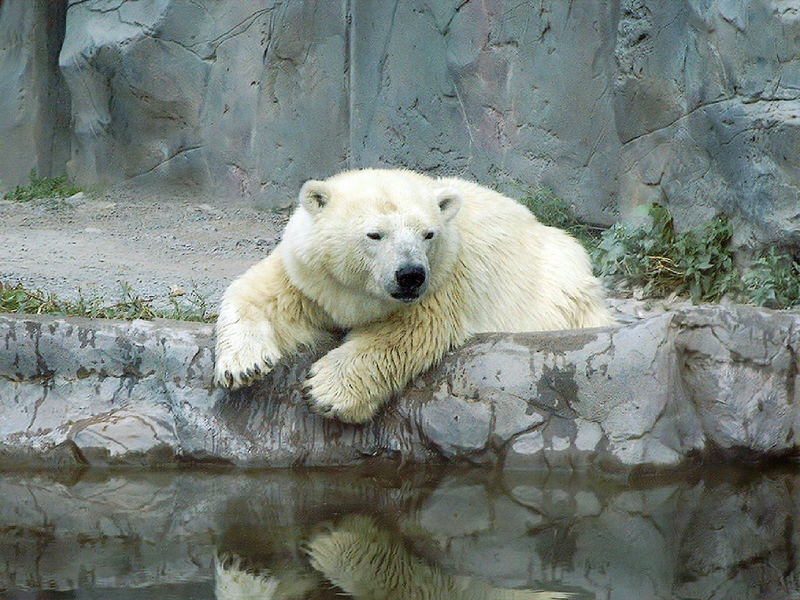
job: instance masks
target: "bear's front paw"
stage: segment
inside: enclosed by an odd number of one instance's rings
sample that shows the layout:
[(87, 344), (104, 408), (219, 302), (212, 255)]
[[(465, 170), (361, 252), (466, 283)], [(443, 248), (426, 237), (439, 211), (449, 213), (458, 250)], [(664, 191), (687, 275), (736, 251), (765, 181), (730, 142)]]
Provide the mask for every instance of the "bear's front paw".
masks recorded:
[(333, 418), (349, 423), (363, 423), (369, 421), (378, 410), (381, 404), (378, 390), (369, 390), (365, 384), (370, 379), (368, 373), (355, 374), (353, 365), (348, 363), (346, 351), (339, 347), (329, 352), (312, 365), (303, 390), (312, 410), (326, 417)]
[(275, 341), (272, 327), (267, 321), (249, 329), (238, 327), (230, 327), (217, 333), (214, 380), (217, 385), (231, 389), (236, 389), (250, 384), (266, 376), (281, 357)]

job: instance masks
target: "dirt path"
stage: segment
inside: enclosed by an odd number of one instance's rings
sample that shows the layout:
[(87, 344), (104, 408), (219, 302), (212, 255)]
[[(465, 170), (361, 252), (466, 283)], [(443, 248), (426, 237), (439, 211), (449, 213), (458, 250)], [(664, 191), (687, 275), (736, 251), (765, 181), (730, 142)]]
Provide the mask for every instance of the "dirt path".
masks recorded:
[(121, 297), (121, 284), (128, 283), (136, 295), (153, 299), (156, 306), (167, 304), (170, 286), (179, 286), (188, 292), (195, 288), (215, 307), (229, 281), (269, 252), (276, 245), (286, 217), (257, 211), (242, 201), (203, 197), (182, 193), (160, 193), (119, 187), (102, 193), (86, 194), (85, 198), (70, 201), (56, 200), (38, 200), (26, 203), (0, 201), (0, 281), (55, 293), (63, 299), (75, 299), (80, 294), (116, 301)]

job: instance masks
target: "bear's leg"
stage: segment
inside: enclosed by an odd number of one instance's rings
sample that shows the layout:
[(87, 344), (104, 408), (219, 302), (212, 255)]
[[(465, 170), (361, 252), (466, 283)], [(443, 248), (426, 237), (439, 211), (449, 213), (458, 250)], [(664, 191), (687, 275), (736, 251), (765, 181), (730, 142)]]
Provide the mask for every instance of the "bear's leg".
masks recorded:
[(232, 283), (224, 294), (216, 327), (215, 383), (221, 386), (235, 389), (265, 376), (282, 356), (293, 353), (302, 347), (312, 348), (332, 339), (328, 320), (318, 305), (306, 297), (290, 282), (280, 255), (275, 252), (255, 265)]
[(346, 422), (357, 423), (366, 422), (396, 393), (402, 390), (412, 378), (422, 373), (438, 362), (450, 348), (462, 343), (467, 337), (462, 326), (450, 317), (457, 313), (440, 306), (430, 306), (436, 303), (434, 299), (423, 306), (418, 305), (396, 313), (386, 320), (351, 331), (343, 344), (327, 353), (311, 366), (305, 392), (313, 410), (322, 414)]

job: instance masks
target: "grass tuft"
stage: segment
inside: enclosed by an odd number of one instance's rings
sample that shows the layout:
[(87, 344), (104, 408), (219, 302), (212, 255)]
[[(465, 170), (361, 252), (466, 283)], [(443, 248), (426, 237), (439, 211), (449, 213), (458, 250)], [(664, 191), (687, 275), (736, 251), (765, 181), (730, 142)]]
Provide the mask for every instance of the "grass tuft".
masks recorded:
[(4, 199), (19, 202), (27, 202), (35, 199), (48, 198), (63, 198), (71, 196), (81, 191), (77, 186), (68, 179), (66, 175), (50, 178), (38, 178), (36, 169), (32, 169), (30, 173), (30, 184), (26, 186), (17, 186), (15, 190), (5, 194)]
[(153, 307), (153, 300), (134, 295), (129, 285), (123, 283), (121, 298), (117, 303), (110, 303), (100, 298), (93, 297), (87, 298), (82, 295), (75, 301), (61, 300), (55, 294), (29, 290), (20, 285), (13, 286), (0, 282), (0, 312), (5, 313), (30, 314), (51, 314), (65, 316), (73, 316), (130, 320), (141, 319), (150, 320), (160, 318), (211, 323), (216, 321), (216, 314), (209, 312), (206, 299), (194, 290), (185, 301), (181, 302), (174, 297), (170, 298), (171, 307), (167, 309), (160, 309)]

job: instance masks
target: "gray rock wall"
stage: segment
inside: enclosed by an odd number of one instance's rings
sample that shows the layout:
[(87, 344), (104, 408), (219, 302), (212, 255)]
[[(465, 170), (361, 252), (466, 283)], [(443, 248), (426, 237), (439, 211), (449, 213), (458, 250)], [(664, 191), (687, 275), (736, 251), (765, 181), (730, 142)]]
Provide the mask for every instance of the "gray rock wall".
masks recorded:
[(516, 195), (534, 186), (546, 185), (573, 202), (584, 217), (599, 222), (612, 222), (614, 214), (620, 148), (613, 109), (614, 45), (617, 11), (612, 2), (544, 2), (524, 3), (493, 0), (486, 2), (354, 2), (353, 34), (352, 148), (354, 165), (383, 165), (408, 164), (426, 171), (464, 175), (491, 184), (497, 182)]
[(0, 191), (14, 188), (17, 184), (28, 181), (31, 169), (35, 168), (39, 176), (56, 176), (64, 173), (69, 151), (70, 98), (68, 89), (59, 73), (58, 57), (64, 35), (64, 28), (67, 8), (64, 2), (30, 1), (9, 1), (0, 3)]
[(229, 394), (211, 386), (213, 361), (212, 326), (177, 322), (125, 322), (41, 316), (0, 316), (0, 452), (4, 466), (150, 464), (201, 461), (270, 466), (355, 464), (380, 459), (430, 463), (449, 461), (501, 466), (505, 469), (626, 472), (634, 470), (666, 470), (698, 463), (725, 460), (763, 461), (797, 456), (800, 449), (800, 393), (795, 385), (800, 344), (800, 316), (745, 307), (701, 307), (682, 310), (617, 328), (523, 334), (484, 334), (447, 356), (440, 366), (411, 383), (405, 393), (367, 426), (348, 426), (310, 413), (301, 393), (302, 383), (312, 356), (302, 356), (277, 366), (263, 383)]
[[(346, 167), (403, 165), (435, 173), (464, 175), (515, 193), (543, 185), (572, 201), (583, 218), (605, 224), (634, 215), (635, 207), (656, 201), (669, 203), (682, 229), (724, 212), (736, 225), (736, 242), (746, 249), (800, 244), (800, 11), (783, 0), (661, 2), (653, 0), (518, 3), (506, 1), (384, 2), (361, 0), (218, 3), (214, 2), (94, 0), (70, 3), (59, 64), (72, 99), (71, 157), (65, 169), (82, 183), (141, 182), (192, 184), (227, 195), (241, 193), (267, 208), (290, 205), (303, 179), (326, 176)], [(0, 77), (35, 97), (39, 79), (19, 76), (20, 69), (41, 70), (46, 58), (37, 50), (42, 21), (55, 3), (5, 0), (0, 18), (0, 28), (21, 39), (0, 49)], [(0, 149), (4, 186), (18, 184), (34, 161), (49, 154), (27, 143), (27, 154), (17, 155), (13, 144)], [(58, 118), (7, 99), (0, 112), (0, 130), (18, 122), (26, 128), (47, 127)], [(63, 143), (59, 143), (58, 166), (63, 169)]]
[(123, 180), (211, 187), (224, 194), (243, 194), (268, 207), (285, 207), (294, 200), (301, 179), (340, 170), (345, 166), (347, 137), (346, 38), (342, 7), (338, 2), (116, 2), (77, 2), (70, 6), (60, 67), (73, 94), (73, 148), (67, 169), (79, 182), (104, 184)]

